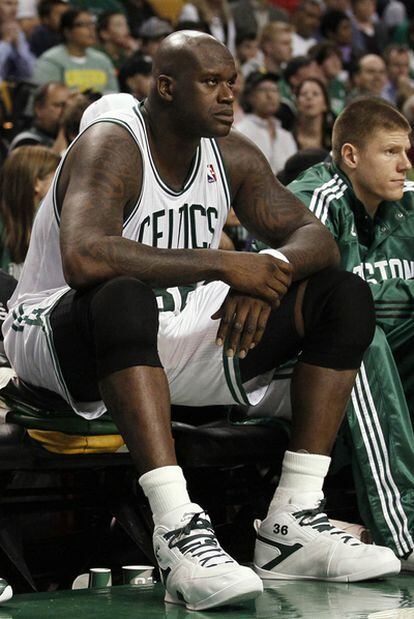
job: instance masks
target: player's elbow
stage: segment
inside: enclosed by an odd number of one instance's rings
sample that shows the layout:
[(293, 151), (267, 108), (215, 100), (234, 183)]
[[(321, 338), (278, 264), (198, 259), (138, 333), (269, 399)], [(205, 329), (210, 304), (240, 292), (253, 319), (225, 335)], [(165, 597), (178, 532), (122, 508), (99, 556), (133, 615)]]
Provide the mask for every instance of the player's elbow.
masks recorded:
[(76, 290), (81, 290), (89, 287), (97, 283), (97, 278), (90, 259), (82, 254), (78, 251), (71, 250), (62, 252), (62, 264), (64, 277), (67, 284), (72, 288)]

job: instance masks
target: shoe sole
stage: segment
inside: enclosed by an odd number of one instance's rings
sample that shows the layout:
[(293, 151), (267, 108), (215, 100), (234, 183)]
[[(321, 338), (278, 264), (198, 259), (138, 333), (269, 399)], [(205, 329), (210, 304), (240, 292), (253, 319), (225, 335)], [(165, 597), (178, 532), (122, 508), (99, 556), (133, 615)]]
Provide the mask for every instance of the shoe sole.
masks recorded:
[(181, 600), (166, 590), (164, 602), (169, 603), (183, 605), (189, 610), (205, 610), (221, 606), (238, 603), (258, 597), (263, 591), (263, 586), (261, 582), (258, 586), (256, 579), (249, 578), (238, 583), (234, 583), (228, 587), (215, 593), (196, 604), (190, 604), (185, 602), (185, 600)]
[(300, 575), (291, 575), (265, 570), (254, 565), (254, 569), (259, 576), (264, 580), (317, 580), (335, 582), (345, 582), (343, 583), (355, 582), (397, 575), (401, 569), (401, 562), (397, 559), (393, 559), (379, 566), (374, 567), (364, 571), (336, 577), (323, 577)]

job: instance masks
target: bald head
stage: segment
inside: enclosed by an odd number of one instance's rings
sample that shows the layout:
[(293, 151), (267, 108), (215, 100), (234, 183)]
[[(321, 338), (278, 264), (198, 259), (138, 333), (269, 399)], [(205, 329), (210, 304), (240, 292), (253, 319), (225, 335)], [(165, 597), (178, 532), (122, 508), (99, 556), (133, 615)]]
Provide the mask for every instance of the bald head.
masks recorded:
[(173, 33), (164, 39), (161, 44), (154, 59), (153, 66), (153, 75), (156, 79), (161, 75), (167, 75), (176, 78), (191, 69), (203, 67), (208, 60), (228, 61), (232, 57), (226, 46), (210, 35), (197, 31), (186, 30)]
[(237, 76), (234, 60), (230, 52), (224, 45), (208, 34), (190, 30), (175, 32), (164, 39), (154, 59), (151, 89), (144, 105), (145, 112), (152, 121), (153, 125), (164, 125), (164, 133), (172, 133), (179, 134), (181, 138), (185, 135), (193, 141), (205, 137), (216, 137), (228, 135), (233, 121), (232, 107), (234, 98), (233, 89)]

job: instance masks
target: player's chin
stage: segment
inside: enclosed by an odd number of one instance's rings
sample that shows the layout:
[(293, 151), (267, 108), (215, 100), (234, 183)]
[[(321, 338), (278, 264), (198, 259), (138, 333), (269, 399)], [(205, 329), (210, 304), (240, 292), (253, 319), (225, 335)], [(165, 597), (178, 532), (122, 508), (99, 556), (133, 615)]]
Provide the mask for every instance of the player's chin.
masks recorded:
[(385, 199), (389, 201), (394, 201), (401, 200), (404, 194), (404, 190), (403, 192), (404, 187), (403, 185), (398, 183), (391, 187), (386, 193), (387, 195), (384, 196)]
[(232, 127), (232, 125), (228, 125), (230, 126), (218, 126), (220, 127), (215, 126), (214, 129), (210, 127), (210, 130), (205, 132), (203, 137), (210, 138), (214, 138), (225, 137), (229, 134)]

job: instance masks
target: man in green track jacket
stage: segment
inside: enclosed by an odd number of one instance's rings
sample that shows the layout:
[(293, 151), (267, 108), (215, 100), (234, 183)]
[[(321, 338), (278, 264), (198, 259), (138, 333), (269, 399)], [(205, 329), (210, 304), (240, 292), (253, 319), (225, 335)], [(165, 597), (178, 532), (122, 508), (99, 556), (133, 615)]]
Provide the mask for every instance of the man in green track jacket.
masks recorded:
[(332, 163), (315, 164), (288, 187), (331, 231), (339, 246), (343, 268), (359, 275), (370, 284), (375, 303), (377, 328), (374, 340), (367, 352), (357, 378), (347, 413), (353, 446), (353, 461), (360, 511), (376, 542), (391, 547), (403, 561), (403, 568), (414, 571), (414, 323), (414, 183), (406, 181), (406, 173), (412, 167), (407, 157), (410, 127), (406, 119), (395, 109), (385, 102), (374, 98), (364, 98), (351, 103), (338, 118), (333, 129)]

